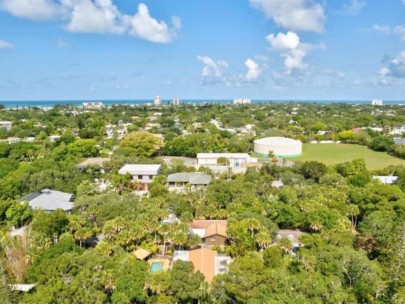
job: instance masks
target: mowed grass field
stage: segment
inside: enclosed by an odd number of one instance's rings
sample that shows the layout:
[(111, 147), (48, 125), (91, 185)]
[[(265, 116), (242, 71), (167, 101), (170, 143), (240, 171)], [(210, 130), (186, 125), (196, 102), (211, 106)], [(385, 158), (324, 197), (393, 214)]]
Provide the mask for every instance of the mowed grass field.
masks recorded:
[(359, 158), (365, 159), (368, 170), (374, 170), (381, 169), (393, 165), (405, 165), (405, 160), (394, 157), (384, 152), (376, 152), (363, 146), (347, 144), (303, 144), (303, 154), (299, 157), (291, 158), (292, 161), (318, 161), (330, 165), (337, 164)]

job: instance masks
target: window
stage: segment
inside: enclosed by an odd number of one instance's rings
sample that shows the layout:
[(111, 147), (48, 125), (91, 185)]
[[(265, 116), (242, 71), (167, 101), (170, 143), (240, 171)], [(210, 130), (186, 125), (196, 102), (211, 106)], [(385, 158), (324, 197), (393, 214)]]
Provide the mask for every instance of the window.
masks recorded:
[(215, 242), (216, 238), (215, 237), (211, 237), (210, 240), (211, 242)]
[(152, 180), (153, 179), (153, 175), (149, 175), (149, 179)]
[(138, 175), (138, 180), (142, 180), (143, 176), (142, 175)]

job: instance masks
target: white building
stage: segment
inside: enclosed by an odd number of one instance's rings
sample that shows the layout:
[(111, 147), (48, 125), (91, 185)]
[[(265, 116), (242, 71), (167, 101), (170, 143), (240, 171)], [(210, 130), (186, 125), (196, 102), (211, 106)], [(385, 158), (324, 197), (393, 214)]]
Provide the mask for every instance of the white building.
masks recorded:
[(83, 108), (88, 109), (100, 109), (104, 108), (104, 104), (101, 102), (96, 102), (92, 101), (94, 102), (83, 102)]
[(160, 106), (161, 104), (161, 100), (160, 96), (155, 96), (154, 99), (154, 105), (156, 106)]
[(141, 190), (148, 190), (148, 185), (152, 182), (153, 178), (159, 175), (161, 171), (161, 165), (157, 164), (126, 164), (117, 172), (123, 175), (127, 174), (131, 175), (133, 180), (139, 183), (141, 187)]
[(50, 137), (49, 135), (49, 139), (51, 142), (55, 142), (61, 138), (61, 136), (59, 135), (51, 135)]
[(8, 121), (0, 121), (0, 128), (4, 128), (7, 129), (5, 130), (9, 132), (11, 130), (12, 126), (12, 122)]
[(7, 137), (7, 141), (9, 144), (13, 144), (18, 143), (22, 140), (20, 138), (16, 137), (9, 137), (8, 139)]
[(244, 105), (251, 104), (251, 100), (249, 99), (234, 99), (233, 102), (234, 105)]
[(244, 164), (253, 163), (257, 163), (257, 158), (253, 158), (248, 155), (250, 154), (244, 153), (198, 153), (197, 156), (197, 164), (201, 166), (217, 166), (218, 164), (218, 159), (225, 158), (227, 161), (229, 166), (232, 167), (239, 167), (243, 165)]
[(280, 157), (291, 157), (298, 156), (302, 154), (302, 143), (301, 141), (283, 137), (269, 137), (260, 139), (254, 141), (254, 152), (264, 155), (268, 155), (271, 150), (275, 156)]
[(35, 141), (35, 137), (26, 137), (26, 138), (22, 140), (25, 142), (34, 142)]
[(371, 104), (375, 106), (379, 106), (383, 105), (383, 101), (380, 99), (373, 99), (371, 103)]
[(181, 103), (180, 99), (178, 98), (174, 98), (173, 100), (172, 98), (171, 105), (180, 105)]
[(398, 178), (398, 176), (373, 176), (373, 179), (377, 179), (381, 181), (382, 184), (393, 184)]
[(400, 125), (393, 127), (390, 132), (391, 135), (400, 135), (404, 133), (405, 133), (405, 125)]

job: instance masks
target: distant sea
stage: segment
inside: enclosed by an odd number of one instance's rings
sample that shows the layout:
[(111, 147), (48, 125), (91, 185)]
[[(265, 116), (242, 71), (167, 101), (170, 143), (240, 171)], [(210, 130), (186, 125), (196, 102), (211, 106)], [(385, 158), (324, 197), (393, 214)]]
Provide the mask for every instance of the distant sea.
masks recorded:
[[(94, 101), (103, 102), (104, 105), (112, 105), (116, 104), (123, 105), (131, 105), (152, 104), (154, 100), (138, 99), (136, 100), (67, 100), (25, 101), (0, 101), (0, 104), (4, 105), (7, 108), (16, 108), (39, 107), (53, 107), (56, 105), (64, 105), (68, 104), (76, 106), (81, 106), (85, 102)], [(252, 100), (252, 103), (297, 103), (310, 103), (333, 104), (371, 104), (371, 100), (274, 100)], [(196, 103), (230, 103), (234, 100), (210, 99), (181, 99), (181, 104)], [(383, 105), (405, 105), (405, 101), (383, 101)], [(161, 100), (162, 105), (169, 104), (171, 100)]]

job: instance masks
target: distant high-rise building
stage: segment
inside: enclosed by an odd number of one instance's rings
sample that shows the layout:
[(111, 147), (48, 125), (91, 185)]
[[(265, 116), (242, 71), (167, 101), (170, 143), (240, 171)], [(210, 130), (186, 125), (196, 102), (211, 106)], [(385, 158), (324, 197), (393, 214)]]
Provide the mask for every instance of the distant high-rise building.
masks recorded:
[(154, 105), (157, 106), (161, 105), (161, 101), (160, 96), (155, 96), (154, 99)]
[(380, 99), (373, 99), (371, 103), (372, 105), (379, 106), (383, 105), (383, 101)]
[(83, 108), (88, 109), (100, 109), (104, 108), (104, 106), (103, 102), (91, 101), (89, 102), (83, 102)]
[(173, 100), (172, 98), (171, 105), (180, 105), (181, 103), (180, 99), (178, 98), (174, 98)]
[(242, 105), (251, 104), (251, 100), (249, 99), (234, 99), (233, 102), (234, 105)]

